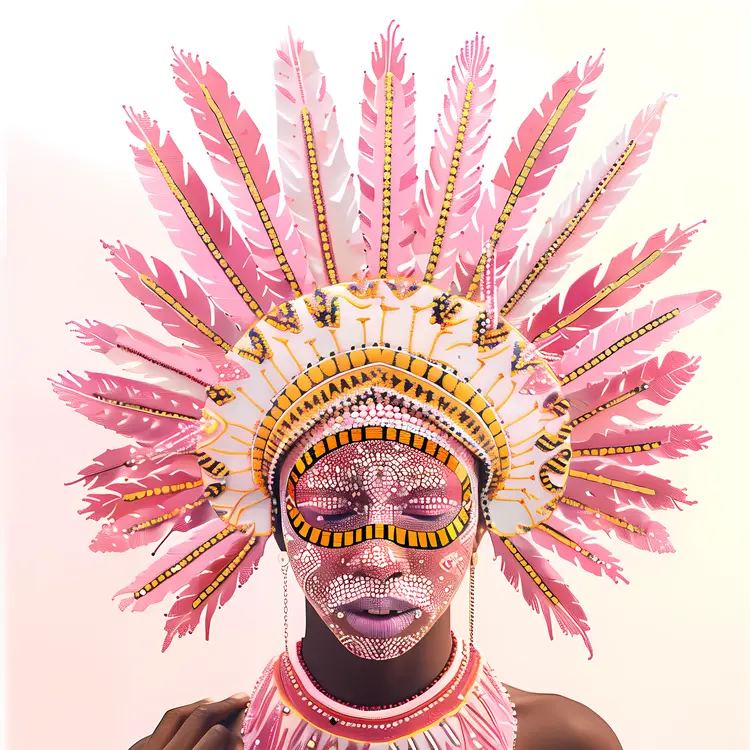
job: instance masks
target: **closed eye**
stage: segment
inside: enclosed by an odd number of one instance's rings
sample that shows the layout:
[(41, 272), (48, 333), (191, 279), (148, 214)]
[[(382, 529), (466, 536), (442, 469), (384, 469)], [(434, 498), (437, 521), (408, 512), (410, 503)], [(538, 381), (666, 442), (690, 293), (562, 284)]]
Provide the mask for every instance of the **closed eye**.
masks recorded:
[(403, 515), (411, 518), (428, 520), (429, 519), (435, 519), (450, 515), (455, 515), (458, 509), (450, 507), (436, 508), (433, 509), (408, 506), (401, 511)]
[(323, 522), (328, 523), (335, 523), (346, 519), (351, 517), (351, 516), (355, 515), (353, 511), (344, 511), (332, 514), (330, 513), (317, 513), (316, 518), (322, 518)]
[(312, 505), (306, 505), (299, 508), (303, 516), (308, 523), (315, 525), (322, 523), (329, 524), (333, 524), (347, 519), (356, 514), (355, 511), (343, 508), (339, 509), (324, 510)]

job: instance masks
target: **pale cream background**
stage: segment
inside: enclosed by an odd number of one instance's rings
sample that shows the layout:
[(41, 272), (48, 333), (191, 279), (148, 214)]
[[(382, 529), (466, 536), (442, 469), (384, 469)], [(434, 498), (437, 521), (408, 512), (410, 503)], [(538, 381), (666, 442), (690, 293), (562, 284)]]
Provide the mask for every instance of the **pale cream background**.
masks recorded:
[[(123, 750), (152, 729), (165, 709), (206, 696), (251, 689), (264, 663), (281, 648), (280, 577), (273, 550), (249, 585), (216, 617), (209, 645), (198, 632), (161, 655), (163, 609), (139, 615), (121, 614), (109, 596), (150, 559), (147, 552), (110, 557), (87, 550), (96, 526), (77, 515), (81, 488), (63, 486), (92, 456), (118, 440), (69, 411), (55, 398), (44, 379), (60, 370), (106, 367), (65, 332), (65, 321), (90, 317), (160, 330), (116, 282), (97, 241), (122, 239), (148, 253), (176, 258), (133, 170), (120, 104), (150, 109), (201, 167), (207, 160), (170, 75), (171, 44), (200, 52), (226, 75), (267, 134), (273, 132), (274, 98), (271, 69), (275, 46), (289, 23), (317, 52), (330, 81), (353, 161), (362, 75), (374, 38), (396, 14), (407, 37), (409, 62), (417, 74), (419, 155), (425, 156), (449, 67), (459, 45), (477, 29), (488, 36), (500, 77), (489, 163), (494, 165), (516, 126), (561, 71), (605, 46), (607, 67), (568, 161), (538, 218), (543, 219), (625, 121), (664, 90), (676, 91), (646, 174), (590, 249), (604, 257), (663, 227), (709, 218), (687, 255), (654, 294), (716, 287), (726, 296), (719, 309), (680, 337), (679, 347), (706, 355), (698, 377), (670, 410), (670, 421), (698, 420), (713, 430), (712, 450), (668, 468), (678, 484), (687, 484), (700, 505), (667, 518), (679, 554), (657, 558), (616, 544), (633, 585), (616, 587), (558, 562), (589, 612), (596, 653), (590, 662), (580, 641), (559, 637), (550, 644), (543, 623), (508, 586), (484, 547), (478, 577), (478, 644), (504, 680), (527, 689), (563, 693), (590, 705), (611, 723), (627, 750), (747, 748), (741, 708), (748, 703), (747, 660), (747, 377), (745, 371), (747, 281), (747, 21), (740, 2), (518, 2), (454, 3), (150, 2), (110, 3), (73, 1), (22, 4), (8, 28), (3, 99), (9, 119), (9, 248), (3, 358), (6, 387), (4, 519), (9, 741), (13, 750)], [(465, 591), (455, 604), (455, 627), (465, 633)], [(294, 634), (301, 624), (301, 595), (295, 590), (291, 609)]]

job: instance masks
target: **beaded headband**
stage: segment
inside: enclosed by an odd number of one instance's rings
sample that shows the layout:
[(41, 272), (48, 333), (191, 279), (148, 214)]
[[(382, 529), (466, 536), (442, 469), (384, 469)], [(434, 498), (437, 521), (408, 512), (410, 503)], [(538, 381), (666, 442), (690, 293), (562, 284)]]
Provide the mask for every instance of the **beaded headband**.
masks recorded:
[[(419, 187), (415, 159), (414, 79), (406, 75), (403, 49), (393, 25), (376, 45), (365, 86), (356, 185), (351, 175), (331, 94), (313, 54), (291, 39), (282, 45), (276, 63), (280, 174), (277, 178), (257, 127), (216, 70), (183, 51), (175, 55), (174, 74), (234, 209), (231, 217), (209, 193), (174, 141), (147, 115), (128, 111), (136, 165), (159, 217), (197, 277), (182, 274), (124, 244), (105, 245), (122, 284), (181, 345), (168, 345), (131, 328), (95, 322), (75, 325), (79, 338), (136, 377), (96, 373), (62, 376), (52, 384), (64, 402), (133, 443), (103, 452), (82, 472), (89, 518), (106, 521), (91, 549), (115, 552), (164, 541), (173, 532), (179, 542), (122, 590), (122, 608), (142, 609), (180, 590), (167, 618), (165, 646), (205, 622), (254, 572), (276, 521), (280, 466), (291, 451), (325, 450), (348, 439), (395, 439), (416, 447), (468, 450), (481, 464), (480, 516), (505, 575), (547, 622), (588, 641), (586, 615), (544, 555), (544, 549), (595, 574), (623, 580), (618, 561), (590, 535), (601, 531), (644, 550), (672, 551), (667, 532), (649, 511), (681, 507), (687, 493), (646, 469), (659, 461), (704, 448), (710, 435), (693, 425), (646, 426), (697, 372), (697, 359), (677, 351), (655, 356), (656, 349), (717, 304), (720, 295), (709, 290), (631, 306), (646, 285), (675, 265), (698, 226), (659, 231), (570, 281), (571, 266), (633, 185), (649, 157), (667, 96), (641, 111), (609, 145), (531, 242), (524, 239), (531, 218), (570, 145), (602, 70), (601, 56), (565, 72), (524, 120), (492, 180), (479, 180), (496, 85), (487, 47), (479, 35), (465, 44), (455, 59), (425, 178)], [(400, 409), (369, 419), (359, 406), (368, 399)], [(412, 543), (395, 528), (381, 531), (392, 544)]]

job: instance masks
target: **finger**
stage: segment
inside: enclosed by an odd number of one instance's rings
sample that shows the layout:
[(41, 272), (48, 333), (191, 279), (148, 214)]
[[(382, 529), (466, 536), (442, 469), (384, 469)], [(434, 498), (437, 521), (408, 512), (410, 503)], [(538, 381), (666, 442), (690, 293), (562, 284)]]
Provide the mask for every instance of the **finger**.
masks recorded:
[(193, 745), (184, 746), (184, 750), (233, 750), (233, 739), (229, 730), (220, 723), (211, 727), (193, 748)]
[(236, 714), (244, 710), (249, 699), (248, 695), (244, 693), (238, 693), (222, 701), (199, 705), (186, 719), (175, 735), (163, 750), (183, 750), (192, 749), (199, 742), (212, 726), (235, 718)]
[(143, 746), (132, 748), (130, 750), (163, 750), (175, 735), (188, 717), (200, 706), (205, 704), (215, 702), (210, 698), (205, 698), (190, 704), (170, 709), (166, 712), (150, 737), (145, 738), (146, 742)]
[(224, 723), (230, 730), (234, 736), (240, 737), (242, 727), (245, 718), (248, 702), (243, 707), (230, 722), (225, 721)]
[(146, 745), (150, 739), (150, 735), (143, 738), (134, 744), (129, 750), (145, 750)]

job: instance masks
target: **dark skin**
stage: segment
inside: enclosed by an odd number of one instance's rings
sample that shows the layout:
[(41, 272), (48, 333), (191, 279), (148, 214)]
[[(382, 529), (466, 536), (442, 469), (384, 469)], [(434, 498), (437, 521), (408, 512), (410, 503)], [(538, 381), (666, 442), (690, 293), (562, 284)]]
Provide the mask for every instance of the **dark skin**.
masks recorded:
[[(449, 658), (452, 643), (449, 610), (440, 618), (420, 642), (401, 657), (385, 661), (359, 659), (343, 647), (308, 603), (306, 610), (306, 633), (302, 643), (303, 658), (309, 670), (324, 690), (347, 702), (369, 705), (397, 702), (418, 692), (438, 675)], [(511, 686), (506, 686), (516, 706), (519, 730), (515, 750), (623, 750), (612, 729), (592, 710), (576, 702), (558, 695), (530, 693)], [(129, 750), (243, 750), (239, 731), (248, 696), (244, 693), (222, 701), (214, 702), (206, 700), (167, 711), (152, 735), (141, 740)]]
[[(384, 661), (359, 658), (345, 648), (320, 618), (312, 606), (306, 601), (306, 627), (302, 645), (302, 657), (311, 674), (323, 689), (343, 702), (374, 706), (399, 702), (417, 693), (432, 682), (448, 661), (452, 647), (449, 608), (417, 644), (400, 657)], [(514, 750), (623, 750), (619, 740), (604, 720), (586, 706), (558, 695), (527, 692), (506, 684), (517, 711), (518, 733)], [(129, 750), (243, 750), (240, 729), (245, 707), (250, 697), (243, 693), (215, 703), (207, 699), (168, 711), (151, 735), (140, 740)], [(281, 549), (286, 549), (279, 529), (275, 538)], [(480, 529), (473, 548), (476, 553), (483, 533)]]

